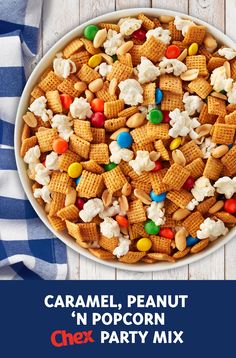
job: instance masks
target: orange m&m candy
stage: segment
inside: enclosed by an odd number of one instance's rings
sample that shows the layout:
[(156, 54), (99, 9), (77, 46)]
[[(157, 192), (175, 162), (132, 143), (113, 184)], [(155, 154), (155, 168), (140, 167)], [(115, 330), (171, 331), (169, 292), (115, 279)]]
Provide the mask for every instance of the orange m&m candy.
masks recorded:
[(67, 94), (61, 94), (60, 96), (61, 104), (62, 102), (62, 107), (65, 109), (69, 109), (71, 104), (72, 104), (73, 101), (72, 97)]
[(67, 143), (64, 139), (60, 138), (56, 138), (58, 139), (54, 140), (53, 145), (53, 150), (58, 154), (62, 154), (67, 151), (68, 147), (68, 141)]
[(175, 59), (180, 55), (181, 51), (179, 47), (175, 45), (170, 45), (166, 50), (165, 56), (169, 59)]
[(115, 218), (118, 224), (122, 227), (128, 227), (129, 224), (127, 219), (123, 216), (119, 215), (118, 214)]
[(96, 112), (103, 112), (104, 110), (104, 103), (103, 99), (97, 98), (93, 99), (90, 103), (90, 105), (93, 111)]

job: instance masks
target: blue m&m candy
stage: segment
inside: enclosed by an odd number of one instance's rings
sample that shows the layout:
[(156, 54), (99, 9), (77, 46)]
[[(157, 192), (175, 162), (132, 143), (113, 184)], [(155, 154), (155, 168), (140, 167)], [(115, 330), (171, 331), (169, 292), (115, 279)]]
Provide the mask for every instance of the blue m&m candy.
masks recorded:
[(155, 100), (156, 104), (160, 104), (163, 98), (163, 93), (160, 88), (157, 88), (155, 92)]
[(186, 239), (186, 242), (187, 246), (192, 246), (199, 242), (199, 239), (197, 238), (195, 238), (189, 235)]
[(81, 179), (81, 176), (78, 177), (78, 179), (77, 177), (75, 181), (76, 185), (78, 185)]
[(156, 202), (160, 202), (164, 201), (166, 197), (166, 193), (164, 192), (158, 195), (152, 190), (150, 193), (150, 196), (152, 200)]
[(131, 133), (126, 132), (122, 132), (118, 135), (117, 140), (117, 142), (120, 147), (123, 148), (127, 148), (131, 147), (133, 140), (131, 135), (129, 134)]

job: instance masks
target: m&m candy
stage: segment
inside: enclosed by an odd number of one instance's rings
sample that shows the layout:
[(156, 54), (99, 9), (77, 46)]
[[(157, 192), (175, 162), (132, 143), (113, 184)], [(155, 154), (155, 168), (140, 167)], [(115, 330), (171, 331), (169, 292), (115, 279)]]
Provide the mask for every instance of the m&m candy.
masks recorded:
[(164, 201), (166, 197), (166, 193), (165, 192), (158, 195), (152, 190), (150, 193), (150, 196), (152, 200), (156, 202), (160, 202)]
[(170, 122), (169, 111), (162, 111), (163, 115), (163, 123), (169, 123)]
[(155, 163), (155, 165), (154, 169), (151, 170), (151, 172), (156, 172), (162, 169), (163, 167), (161, 161), (157, 160)]
[(62, 154), (66, 152), (68, 148), (68, 142), (65, 140), (61, 138), (58, 138), (54, 140), (53, 145), (53, 150), (58, 154)]
[(137, 245), (137, 249), (142, 252), (145, 252), (151, 249), (152, 245), (152, 241), (148, 238), (142, 238), (138, 240)]
[(169, 148), (171, 149), (169, 150), (174, 150), (176, 149), (181, 145), (182, 139), (181, 137), (176, 137), (178, 138), (173, 139), (170, 144)]
[(103, 112), (104, 110), (104, 100), (99, 98), (94, 98), (90, 103), (91, 108), (93, 111), (94, 112)]
[(83, 168), (81, 164), (77, 162), (75, 162), (71, 164), (70, 165), (68, 168), (68, 175), (72, 178), (77, 178), (81, 175)]
[(85, 201), (81, 198), (77, 198), (76, 205), (80, 211), (81, 210), (82, 210), (84, 206)]
[(115, 218), (117, 222), (119, 225), (119, 226), (124, 227), (128, 228), (127, 227), (129, 226), (129, 222), (128, 222), (127, 218), (123, 217), (125, 216), (117, 215)]
[(102, 128), (104, 126), (105, 118), (104, 114), (101, 112), (97, 112), (93, 113), (93, 114), (91, 118), (91, 122), (92, 126), (98, 128)]
[(79, 184), (81, 180), (81, 176), (79, 176), (79, 177), (75, 179), (75, 182), (77, 186)]
[(175, 235), (173, 231), (169, 228), (161, 228), (159, 232), (159, 236), (170, 239), (173, 239)]
[(105, 171), (109, 171), (113, 169), (118, 165), (112, 162), (111, 162), (105, 165), (104, 166)]
[(72, 104), (73, 100), (72, 97), (67, 94), (61, 94), (60, 97), (61, 103), (63, 108), (65, 109), (69, 109), (71, 104)]
[(186, 239), (186, 242), (187, 246), (192, 246), (196, 244), (197, 242), (198, 244), (199, 239), (197, 238), (193, 238), (193, 237), (189, 235)]
[(132, 35), (132, 38), (139, 41), (145, 41), (146, 39), (146, 33), (143, 29), (139, 29), (135, 31), (134, 31)]
[(160, 104), (163, 98), (163, 93), (160, 88), (157, 88), (155, 92), (155, 98), (156, 104)]
[(146, 221), (144, 225), (144, 230), (145, 230), (147, 234), (152, 235), (156, 235), (158, 234), (160, 230), (160, 226), (156, 225), (155, 222), (150, 219), (151, 220)]
[(194, 185), (195, 181), (193, 177), (191, 176), (189, 176), (185, 183), (184, 182), (183, 189), (188, 190), (192, 189)]
[(90, 25), (86, 26), (84, 30), (84, 34), (85, 38), (87, 38), (89, 40), (93, 41), (96, 34), (99, 30), (99, 28), (95, 25)]
[(168, 59), (175, 59), (179, 56), (181, 52), (180, 48), (176, 45), (172, 45), (168, 46), (166, 50), (165, 55)]
[(88, 62), (88, 65), (92, 68), (94, 68), (100, 65), (102, 61), (102, 56), (100, 54), (96, 54), (91, 57), (90, 58)]
[(188, 51), (188, 55), (191, 56), (196, 55), (198, 51), (198, 45), (197, 43), (193, 43), (189, 46)]
[(236, 199), (232, 199), (234, 198), (230, 199), (227, 199), (224, 204), (224, 207), (225, 211), (231, 214), (235, 214), (236, 212)]
[(163, 119), (163, 115), (162, 111), (156, 108), (154, 109), (153, 109), (149, 112), (148, 116), (148, 120), (153, 124), (157, 124), (161, 123)]
[(132, 144), (133, 140), (131, 135), (129, 134), (131, 133), (126, 132), (122, 132), (118, 135), (117, 140), (117, 142), (120, 147), (123, 148), (130, 148)]

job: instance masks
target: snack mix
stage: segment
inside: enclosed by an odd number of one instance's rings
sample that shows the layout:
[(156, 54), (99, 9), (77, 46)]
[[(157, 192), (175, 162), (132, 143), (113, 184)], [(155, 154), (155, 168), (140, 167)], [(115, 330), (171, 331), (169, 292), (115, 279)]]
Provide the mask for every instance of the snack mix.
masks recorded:
[(32, 182), (33, 195), (44, 208), (51, 226), (57, 231), (66, 231), (82, 247), (87, 249), (98, 258), (104, 260), (117, 260), (124, 263), (156, 263), (160, 261), (174, 262), (188, 255), (197, 253), (204, 249), (214, 240), (225, 235), (236, 223), (236, 148), (235, 141), (236, 119), (236, 51), (217, 42), (205, 27), (180, 17), (162, 16), (152, 19), (141, 13), (137, 17), (121, 18), (118, 23), (102, 23), (86, 26), (82, 37), (75, 38), (54, 58), (52, 66), (45, 71), (32, 91), (27, 113), (23, 116), (24, 124), (22, 135), (21, 155), (27, 165), (27, 173)]

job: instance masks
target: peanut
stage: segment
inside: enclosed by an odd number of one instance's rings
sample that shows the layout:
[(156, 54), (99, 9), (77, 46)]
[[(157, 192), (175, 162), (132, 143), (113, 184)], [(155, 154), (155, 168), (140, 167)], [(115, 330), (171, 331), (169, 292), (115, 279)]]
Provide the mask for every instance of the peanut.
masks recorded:
[(191, 69), (189, 70), (188, 70), (181, 74), (180, 77), (183, 81), (191, 81), (197, 78), (199, 73), (199, 69)]
[(211, 132), (212, 126), (211, 124), (203, 124), (196, 128), (196, 130), (195, 130), (197, 134), (201, 137), (208, 135)]
[(181, 61), (181, 62), (186, 58), (188, 53), (187, 49), (184, 49), (181, 53), (177, 58), (177, 60)]
[(127, 127), (132, 128), (136, 128), (142, 125), (145, 119), (145, 115), (142, 113), (136, 113), (134, 114), (128, 119), (126, 123)]
[(91, 92), (95, 93), (102, 89), (103, 85), (103, 80), (100, 78), (97, 79), (91, 82), (90, 83), (88, 87)]
[(117, 50), (117, 55), (123, 55), (127, 53), (133, 46), (134, 45), (133, 41), (128, 41), (126, 42), (120, 46)]
[(27, 112), (26, 115), (23, 116), (23, 119), (28, 126), (32, 128), (35, 128), (37, 125), (37, 120), (35, 116), (32, 112)]
[(118, 198), (118, 201), (121, 211), (127, 212), (129, 209), (129, 204), (126, 196), (122, 195), (122, 196)]
[(134, 191), (134, 195), (139, 199), (143, 202), (141, 203), (147, 204), (145, 205), (150, 205), (152, 201), (149, 195), (144, 191), (139, 189), (135, 189)]
[(185, 166), (186, 164), (186, 159), (183, 153), (178, 149), (174, 150), (172, 152), (172, 157), (175, 163), (177, 163), (182, 166)]
[(113, 78), (110, 83), (109, 86), (109, 92), (111, 95), (115, 95), (117, 88), (118, 82), (116, 78)]
[(85, 94), (86, 98), (89, 103), (94, 99), (94, 94), (89, 90), (85, 90)]
[(121, 128), (114, 132), (112, 134), (110, 137), (111, 140), (116, 140), (118, 136), (121, 132), (129, 132), (129, 129), (125, 127), (126, 128)]
[(102, 45), (105, 41), (107, 37), (107, 31), (106, 29), (102, 29), (100, 30), (99, 30), (96, 34), (94, 38), (93, 43), (94, 48), (98, 48), (102, 46)]
[(172, 219), (176, 221), (180, 221), (186, 218), (191, 212), (189, 210), (180, 208), (178, 209), (173, 213), (172, 218)]
[(110, 56), (104, 53), (99, 53), (106, 62), (107, 64), (112, 65), (113, 63), (113, 58)]
[(83, 92), (87, 89), (87, 85), (86, 83), (82, 81), (79, 81), (74, 84), (74, 88), (82, 93)]
[(122, 194), (126, 196), (129, 196), (131, 193), (132, 189), (131, 185), (127, 182), (128, 183), (125, 183), (122, 189)]
[(209, 210), (209, 214), (214, 214), (219, 211), (224, 207), (224, 201), (220, 200), (221, 201), (217, 201)]
[(149, 155), (150, 160), (155, 162), (156, 161), (160, 158), (161, 154), (159, 152), (155, 151), (151, 151)]
[(217, 47), (218, 46), (216, 41), (213, 37), (213, 36), (208, 33), (207, 33), (205, 37), (203, 42), (207, 50), (212, 53), (213, 52), (214, 52)]
[(102, 196), (102, 200), (105, 207), (107, 207), (111, 204), (112, 200), (112, 195), (106, 188), (103, 192)]
[(174, 17), (172, 16), (165, 15), (160, 15), (159, 17), (159, 21), (162, 23), (166, 23), (164, 24), (174, 21)]
[(221, 158), (223, 156), (229, 151), (229, 147), (226, 145), (221, 145), (213, 149), (211, 153), (213, 157), (219, 159), (217, 158)]
[(77, 193), (75, 189), (73, 188), (72, 187), (66, 195), (65, 202), (65, 206), (68, 206), (75, 203), (77, 195)]
[(175, 240), (176, 248), (180, 251), (184, 251), (186, 247), (186, 238), (188, 234), (186, 230), (187, 229), (181, 228), (180, 231), (179, 229), (175, 235)]

